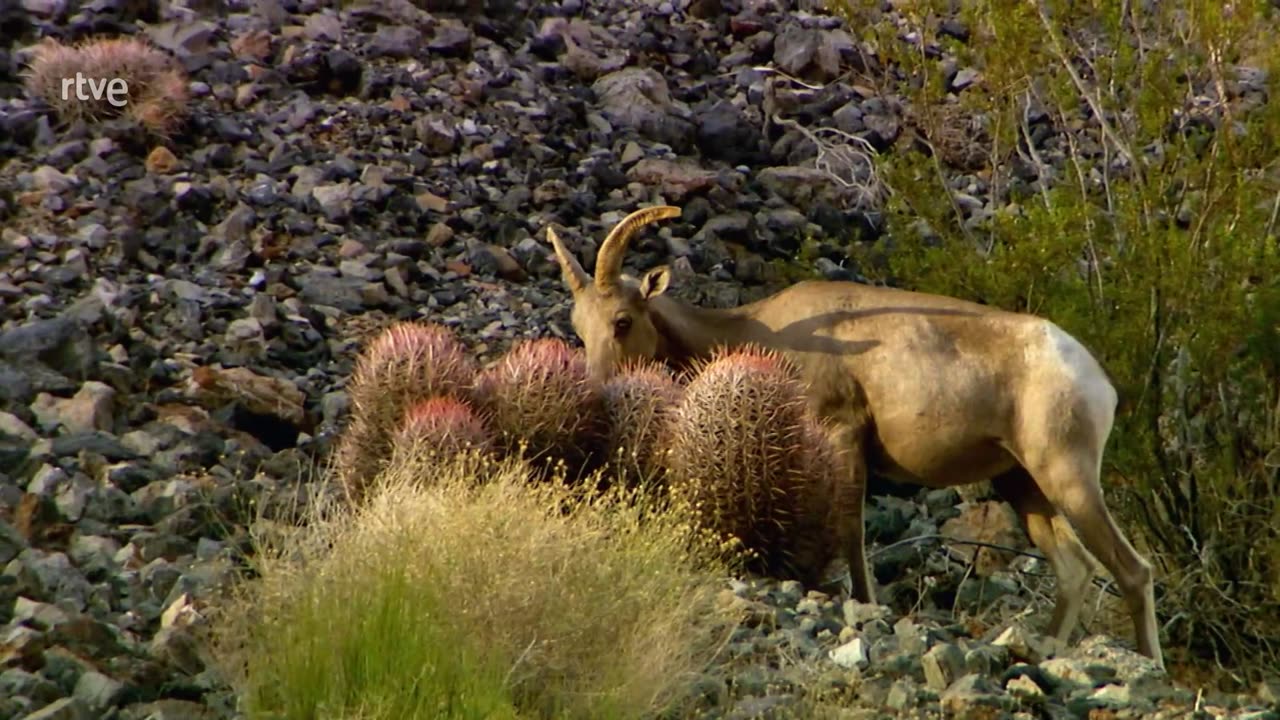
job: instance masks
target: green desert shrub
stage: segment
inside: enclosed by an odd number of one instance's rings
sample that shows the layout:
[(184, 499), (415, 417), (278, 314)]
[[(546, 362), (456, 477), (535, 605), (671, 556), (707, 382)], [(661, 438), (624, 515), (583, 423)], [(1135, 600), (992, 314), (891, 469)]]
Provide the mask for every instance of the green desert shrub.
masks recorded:
[(391, 463), (362, 504), (321, 508), (309, 524), (257, 548), (254, 579), (245, 581), (216, 624), (219, 651), (251, 718), (630, 718), (681, 715), (696, 683), (734, 628), (712, 611), (731, 557), (676, 512), (621, 487), (588, 494), (565, 482), (530, 483), (527, 463), (511, 459), (478, 467), (472, 464), (441, 465), (429, 484), (421, 482), (420, 465)]
[[(885, 239), (858, 255), (868, 276), (915, 289), (954, 295), (1048, 317), (1092, 347), (1115, 380), (1123, 400), (1105, 460), (1104, 481), (1125, 525), (1158, 564), (1158, 602), (1167, 654), (1173, 662), (1208, 658), (1245, 677), (1280, 662), (1280, 246), (1276, 238), (1280, 191), (1280, 47), (1273, 41), (1278, 11), (1268, 2), (1134, 4), (1004, 0), (962, 4), (961, 19), (970, 32), (966, 43), (941, 30), (952, 3), (926, 0), (899, 5), (908, 28), (878, 20), (883, 4), (873, 0), (831, 0), (870, 57), (867, 82), (908, 101), (909, 140), (875, 160), (880, 177), (890, 188)], [(953, 54), (959, 67), (978, 70), (977, 83), (959, 93), (948, 90), (948, 75), (930, 48)], [(986, 208), (974, 196), (994, 198)]]

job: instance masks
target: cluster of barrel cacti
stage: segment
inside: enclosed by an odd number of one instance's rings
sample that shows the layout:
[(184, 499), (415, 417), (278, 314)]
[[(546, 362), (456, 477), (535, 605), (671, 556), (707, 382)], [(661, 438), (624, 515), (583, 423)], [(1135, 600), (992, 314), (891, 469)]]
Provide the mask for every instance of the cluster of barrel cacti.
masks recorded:
[(628, 364), (602, 385), (591, 380), (583, 352), (555, 338), (520, 341), (489, 367), (482, 370), (448, 329), (430, 323), (400, 322), (384, 330), (360, 353), (348, 387), (353, 412), (335, 454), (335, 474), (352, 499), (358, 502), (389, 462), (411, 467), (426, 483), (439, 462), (467, 454), (480, 458), (522, 457), (542, 478), (554, 474), (574, 481), (593, 476), (663, 493), (702, 527), (741, 547), (759, 572), (814, 581), (824, 568), (832, 547), (829, 525), (840, 458), (807, 408), (798, 374), (781, 356), (753, 348), (720, 353), (681, 378), (652, 360)]

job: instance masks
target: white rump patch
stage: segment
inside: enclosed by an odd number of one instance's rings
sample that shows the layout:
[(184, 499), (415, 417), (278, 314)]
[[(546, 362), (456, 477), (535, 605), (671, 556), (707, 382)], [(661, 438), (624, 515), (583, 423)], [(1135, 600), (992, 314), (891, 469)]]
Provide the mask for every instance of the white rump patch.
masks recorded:
[(1104, 436), (1110, 430), (1118, 395), (1096, 358), (1077, 340), (1052, 322), (1044, 321), (1042, 325), (1045, 339), (1044, 357), (1057, 362), (1076, 395), (1085, 399)]

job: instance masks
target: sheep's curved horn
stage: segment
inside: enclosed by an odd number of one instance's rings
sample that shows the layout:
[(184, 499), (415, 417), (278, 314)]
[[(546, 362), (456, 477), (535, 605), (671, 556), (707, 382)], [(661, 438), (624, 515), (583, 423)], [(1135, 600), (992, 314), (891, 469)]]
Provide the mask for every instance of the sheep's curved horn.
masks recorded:
[(552, 245), (562, 270), (563, 277), (571, 292), (576, 293), (580, 291), (592, 280), (576, 259), (566, 248), (552, 227), (547, 227), (546, 234), (548, 239)]
[(595, 283), (598, 289), (606, 289), (615, 285), (620, 277), (623, 259), (630, 238), (639, 228), (656, 221), (680, 216), (682, 211), (678, 207), (663, 205), (644, 208), (631, 213), (616, 225), (604, 240), (598, 252), (595, 270)]

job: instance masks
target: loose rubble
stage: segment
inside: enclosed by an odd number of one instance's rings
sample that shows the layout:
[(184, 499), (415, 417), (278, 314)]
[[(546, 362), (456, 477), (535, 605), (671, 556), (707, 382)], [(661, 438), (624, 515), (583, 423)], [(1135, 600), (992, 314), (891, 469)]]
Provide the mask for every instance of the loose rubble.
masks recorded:
[[(485, 360), (520, 338), (571, 337), (567, 298), (541, 232), (553, 222), (589, 270), (604, 230), (640, 204), (671, 201), (684, 215), (637, 239), (629, 267), (673, 263), (681, 296), (707, 305), (728, 306), (759, 297), (787, 278), (777, 269), (812, 235), (883, 232), (880, 191), (868, 164), (847, 153), (837, 168), (817, 169), (810, 129), (826, 123), (891, 153), (911, 126), (903, 102), (842, 80), (841, 69), (864, 60), (853, 34), (809, 0), (487, 2), (480, 9), (447, 2), (272, 0), (251, 3), (157, 2), (0, 2), (0, 708), (0, 718), (235, 718), (235, 700), (203, 643), (209, 605), (242, 565), (253, 523), (289, 518), (314, 485), (349, 407), (343, 387), (360, 341), (392, 319), (425, 318), (448, 326)], [(1037, 563), (1008, 553), (940, 543), (939, 534), (1020, 549), (1026, 545), (1004, 508), (946, 491), (898, 490), (872, 498), (867, 522), (882, 605), (862, 605), (790, 583), (733, 581), (722, 608), (744, 619), (721, 668), (698, 681), (710, 717), (751, 718), (843, 708), (841, 717), (1280, 717), (1274, 685), (1240, 698), (1179, 688), (1119, 641), (1095, 635), (1058, 657), (1017, 615), (1045, 607), (1029, 577)], [(170, 143), (148, 138), (123, 120), (66, 128), (23, 93), (18, 74), (40, 36), (73, 42), (95, 32), (140, 33), (178, 58), (190, 77), (191, 118)], [(989, 219), (1003, 201), (980, 176), (954, 177), (957, 201), (971, 223)], [(862, 279), (839, 246), (823, 243), (813, 266), (829, 278)], [(946, 57), (955, 94), (981, 82), (981, 74)], [(782, 81), (769, 67), (823, 88), (815, 91)], [(1262, 84), (1244, 77), (1238, 91), (1261, 96)], [(967, 41), (964, 24), (950, 19), (947, 34)]]

